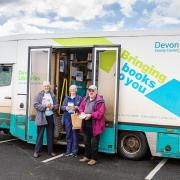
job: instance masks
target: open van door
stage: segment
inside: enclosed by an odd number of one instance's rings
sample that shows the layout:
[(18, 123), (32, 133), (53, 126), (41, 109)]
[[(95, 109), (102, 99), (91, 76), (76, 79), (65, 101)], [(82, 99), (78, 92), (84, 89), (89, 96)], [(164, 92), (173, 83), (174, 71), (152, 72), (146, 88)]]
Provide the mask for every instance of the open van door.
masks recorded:
[(118, 122), (119, 90), (119, 83), (120, 61), (120, 53), (121, 47), (122, 46), (119, 45), (115, 46), (95, 46), (93, 52), (94, 61), (93, 78), (93, 84), (96, 84), (98, 88), (98, 94), (103, 96), (104, 100), (105, 100), (106, 110), (105, 116), (106, 126), (105, 130), (101, 136), (100, 139), (99, 147), (99, 151), (104, 152), (112, 153), (116, 153), (118, 129)]
[(30, 47), (29, 50), (28, 69), (28, 80), (27, 95), (28, 93), (27, 100), (27, 114), (26, 112), (27, 119), (26, 132), (27, 142), (31, 143), (35, 143), (36, 141), (37, 129), (35, 123), (35, 110), (33, 106), (33, 101), (36, 94), (42, 90), (42, 85), (43, 81), (50, 81), (51, 77), (49, 76), (51, 75), (50, 70), (51, 57), (52, 51), (51, 47)]

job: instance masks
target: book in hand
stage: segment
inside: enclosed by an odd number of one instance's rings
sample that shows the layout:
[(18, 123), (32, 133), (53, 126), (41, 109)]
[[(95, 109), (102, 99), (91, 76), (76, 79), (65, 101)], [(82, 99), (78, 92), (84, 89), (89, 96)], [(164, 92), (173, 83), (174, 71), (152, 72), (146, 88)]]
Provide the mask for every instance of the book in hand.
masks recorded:
[(80, 120), (81, 119), (85, 119), (86, 118), (86, 114), (84, 113), (83, 113), (79, 115)]

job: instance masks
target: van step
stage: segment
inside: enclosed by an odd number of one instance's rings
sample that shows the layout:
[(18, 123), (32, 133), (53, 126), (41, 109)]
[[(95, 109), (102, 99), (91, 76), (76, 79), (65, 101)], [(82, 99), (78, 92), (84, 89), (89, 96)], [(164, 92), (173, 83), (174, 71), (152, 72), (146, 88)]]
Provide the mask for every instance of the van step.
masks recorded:
[[(58, 140), (54, 142), (55, 144), (62, 145), (67, 145), (67, 142), (62, 140)], [(85, 145), (80, 143), (79, 145), (78, 143), (79, 147), (85, 147)]]

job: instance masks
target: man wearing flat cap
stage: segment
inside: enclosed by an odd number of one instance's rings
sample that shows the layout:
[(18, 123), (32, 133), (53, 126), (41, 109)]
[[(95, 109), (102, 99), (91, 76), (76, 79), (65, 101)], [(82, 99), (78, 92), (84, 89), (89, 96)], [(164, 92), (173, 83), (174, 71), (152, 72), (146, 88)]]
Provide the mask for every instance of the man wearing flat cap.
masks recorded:
[(85, 141), (85, 152), (84, 157), (79, 161), (82, 162), (87, 162), (89, 166), (90, 165), (95, 165), (97, 161), (98, 145), (99, 145), (100, 135), (103, 131), (105, 127), (104, 115), (105, 111), (105, 103), (103, 97), (97, 94), (97, 87), (94, 85), (90, 85), (88, 89), (88, 96), (84, 97), (80, 105), (79, 110), (80, 114), (79, 118), (83, 119), (82, 128), (83, 133), (84, 131)]

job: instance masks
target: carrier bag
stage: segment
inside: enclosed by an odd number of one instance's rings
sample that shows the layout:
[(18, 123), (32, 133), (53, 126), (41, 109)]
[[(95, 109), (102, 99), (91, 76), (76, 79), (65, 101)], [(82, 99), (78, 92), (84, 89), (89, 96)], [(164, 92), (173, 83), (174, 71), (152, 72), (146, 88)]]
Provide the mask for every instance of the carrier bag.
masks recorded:
[(78, 114), (77, 113), (73, 113), (72, 115), (71, 113), (71, 117), (73, 129), (80, 129), (82, 124), (82, 119), (80, 119)]

